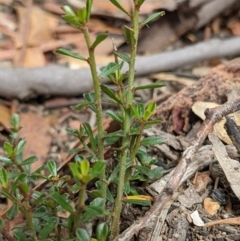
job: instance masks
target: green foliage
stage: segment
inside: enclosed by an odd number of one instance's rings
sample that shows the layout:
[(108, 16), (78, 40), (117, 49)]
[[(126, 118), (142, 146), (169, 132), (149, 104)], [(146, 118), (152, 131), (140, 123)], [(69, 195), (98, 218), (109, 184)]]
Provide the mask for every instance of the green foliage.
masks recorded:
[[(20, 241), (27, 240), (38, 240), (49, 241), (53, 240), (66, 241), (111, 241), (117, 236), (120, 223), (120, 215), (122, 202), (146, 206), (151, 205), (152, 197), (140, 195), (134, 186), (136, 182), (144, 185), (161, 177), (162, 173), (162, 167), (152, 170), (151, 166), (156, 162), (148, 153), (146, 147), (164, 143), (162, 137), (143, 137), (143, 131), (160, 122), (162, 118), (152, 119), (156, 108), (156, 102), (151, 102), (146, 106), (133, 98), (137, 90), (160, 88), (166, 84), (162, 82), (143, 86), (134, 86), (134, 68), (139, 30), (150, 22), (163, 15), (163, 12), (153, 14), (140, 24), (138, 19), (139, 9), (145, 0), (134, 0), (134, 7), (131, 13), (124, 9), (119, 0), (110, 0), (113, 4), (131, 19), (132, 26), (124, 26), (124, 33), (131, 50), (130, 54), (121, 53), (114, 51), (115, 60), (100, 68), (100, 73), (97, 72), (94, 51), (108, 36), (108, 32), (100, 33), (92, 43), (88, 31), (88, 23), (90, 19), (93, 0), (87, 0), (85, 6), (75, 12), (68, 5), (62, 8), (65, 14), (63, 18), (66, 22), (79, 29), (84, 35), (87, 45), (89, 57), (85, 57), (81, 55), (62, 48), (58, 49), (57, 53), (69, 56), (89, 63), (93, 79), (94, 91), (83, 95), (84, 101), (72, 108), (78, 111), (89, 108), (96, 113), (97, 121), (97, 134), (88, 123), (82, 123), (77, 130), (66, 128), (67, 133), (79, 139), (81, 147), (69, 150), (69, 154), (75, 154), (74, 160), (69, 164), (70, 174), (65, 175), (59, 174), (56, 163), (49, 159), (46, 164), (34, 172), (31, 171), (31, 165), (38, 160), (34, 155), (22, 160), (22, 153), (26, 145), (26, 141), (19, 138), (20, 122), (18, 114), (13, 114), (11, 122), (11, 140), (4, 143), (5, 156), (0, 156), (0, 161), (4, 167), (0, 171), (0, 194), (11, 200), (13, 204), (6, 213), (6, 218), (12, 220), (21, 212), (27, 222), (14, 227), (13, 238)], [(103, 117), (102, 106), (102, 101), (116, 105), (119, 111), (107, 110), (106, 114), (120, 125), (119, 129), (109, 133), (104, 132), (102, 121)], [(35, 190), (36, 182), (46, 180), (52, 184), (48, 191)], [(88, 232), (85, 225), (93, 220), (98, 220), (97, 225), (91, 237)], [(101, 78), (109, 78), (114, 85), (114, 89), (100, 83)], [(114, 215), (106, 210), (107, 202), (114, 206)], [(122, 73), (124, 62), (129, 66), (129, 72)], [(59, 216), (60, 211), (67, 213), (68, 217), (64, 219)], [(110, 158), (105, 151), (105, 147), (113, 153)], [(4, 220), (0, 218), (0, 231), (4, 226)], [(102, 92), (106, 95), (107, 99), (101, 99)], [(72, 198), (77, 195), (77, 200)], [(61, 237), (64, 232), (66, 237)]]

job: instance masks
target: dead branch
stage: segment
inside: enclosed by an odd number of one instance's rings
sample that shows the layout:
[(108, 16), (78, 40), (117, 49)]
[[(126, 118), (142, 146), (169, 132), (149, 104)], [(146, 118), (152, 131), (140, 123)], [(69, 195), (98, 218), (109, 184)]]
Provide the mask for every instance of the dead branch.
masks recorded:
[(116, 238), (115, 241), (125, 241), (129, 240), (133, 235), (137, 233), (143, 228), (152, 228), (161, 212), (165, 206), (171, 198), (173, 194), (179, 186), (182, 178), (187, 168), (192, 161), (198, 149), (203, 142), (207, 136), (212, 130), (215, 123), (221, 120), (225, 116), (236, 111), (240, 110), (240, 98), (232, 102), (228, 102), (218, 107), (211, 109), (207, 109), (205, 112), (206, 118), (197, 133), (197, 138), (193, 141), (192, 145), (185, 150), (182, 157), (174, 171), (171, 177), (163, 190), (159, 195), (156, 201), (151, 208), (144, 217), (136, 222)]
[[(60, 95), (75, 96), (92, 90), (92, 78), (89, 69), (85, 68), (76, 70), (72, 70), (59, 66), (49, 66), (44, 68), (29, 69), (13, 68), (0, 68), (0, 96), (7, 98), (12, 98), (27, 99), (34, 98), (40, 95)], [(239, 41), (240, 43), (240, 37), (236, 37), (224, 40), (215, 39), (197, 44), (189, 47), (169, 52), (161, 53), (150, 56), (138, 57), (136, 61), (136, 76), (141, 76), (156, 72), (171, 70), (187, 64), (191, 64), (208, 59), (232, 55), (233, 56), (240, 54)], [(127, 66), (125, 65), (123, 71), (127, 71)]]

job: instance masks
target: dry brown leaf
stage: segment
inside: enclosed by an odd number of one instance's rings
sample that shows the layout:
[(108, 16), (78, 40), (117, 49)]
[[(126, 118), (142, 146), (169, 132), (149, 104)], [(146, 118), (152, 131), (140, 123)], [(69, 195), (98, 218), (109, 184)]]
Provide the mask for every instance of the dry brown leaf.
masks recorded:
[(240, 199), (240, 190), (239, 186), (240, 180), (240, 164), (239, 162), (235, 160), (230, 158), (227, 153), (226, 149), (222, 142), (218, 139), (217, 135), (213, 132), (209, 133), (208, 137), (212, 144), (212, 148), (215, 155), (219, 163), (222, 168), (227, 179), (232, 189), (236, 196)]
[(232, 218), (220, 220), (212, 221), (205, 224), (205, 227), (207, 227), (219, 224), (227, 224), (236, 225), (240, 225), (240, 217), (234, 217), (236, 218)]
[[(33, 7), (31, 12), (30, 21), (30, 27), (27, 44), (29, 46), (38, 46), (43, 43), (45, 43), (53, 38), (53, 33), (56, 28), (58, 24), (58, 18), (44, 11), (37, 7)], [(15, 7), (19, 17), (20, 24), (19, 28), (21, 33), (24, 33), (25, 24), (25, 20), (27, 12), (27, 8), (19, 7)], [(16, 40), (16, 47), (18, 48), (22, 47), (22, 39), (20, 38)]]
[(8, 130), (9, 130), (11, 119), (11, 110), (7, 107), (5, 105), (1, 105), (0, 103), (0, 124), (2, 124), (5, 129)]
[(215, 215), (220, 207), (220, 204), (212, 199), (210, 198), (205, 198), (204, 201), (203, 205), (205, 210), (211, 215)]
[(195, 189), (198, 193), (203, 193), (206, 189), (207, 185), (211, 182), (212, 182), (212, 180), (209, 175), (210, 175), (210, 171), (207, 171), (203, 172), (197, 172), (192, 182)]
[[(46, 65), (46, 60), (44, 55), (42, 51), (39, 47), (28, 47), (25, 52), (24, 58), (22, 63), (21, 64), (22, 67), (25, 68), (42, 67)], [(14, 58), (14, 65), (16, 66), (18, 62), (19, 58), (21, 54), (21, 49), (17, 49)]]
[[(192, 111), (203, 120), (205, 119), (205, 117), (204, 113), (207, 108), (213, 108), (219, 106), (218, 104), (211, 102), (204, 102), (198, 101), (197, 103), (196, 101), (192, 107)], [(223, 141), (228, 144), (232, 144), (232, 142), (226, 131), (224, 127), (225, 121), (226, 123), (226, 118), (223, 118), (222, 120), (214, 125), (214, 130), (217, 134), (219, 138)], [(229, 115), (227, 116), (233, 116), (237, 125), (240, 125), (240, 113), (237, 112)]]
[(27, 142), (26, 146), (23, 152), (23, 159), (27, 158), (31, 156), (37, 156), (38, 160), (38, 161), (32, 164), (32, 172), (40, 167), (46, 162), (46, 158), (48, 153), (51, 146), (51, 141), (52, 139), (48, 132), (49, 132), (50, 127), (47, 120), (40, 115), (36, 113), (30, 112), (27, 113), (20, 113), (20, 119), (22, 128), (20, 131), (19, 135), (24, 138)]

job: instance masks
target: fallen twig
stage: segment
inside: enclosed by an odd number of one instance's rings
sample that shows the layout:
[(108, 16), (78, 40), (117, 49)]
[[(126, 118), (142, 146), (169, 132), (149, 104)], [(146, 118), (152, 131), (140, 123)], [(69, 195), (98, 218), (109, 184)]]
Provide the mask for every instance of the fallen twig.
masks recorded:
[[(49, 66), (44, 68), (29, 69), (13, 68), (0, 68), (0, 96), (7, 98), (14, 98), (25, 99), (34, 98), (40, 95), (60, 95), (75, 96), (92, 90), (92, 78), (88, 68), (73, 70), (59, 66)], [(183, 65), (194, 63), (208, 59), (226, 56), (235, 56), (240, 54), (239, 41), (240, 43), (240, 37), (236, 37), (224, 40), (215, 39), (197, 44), (195, 45), (174, 51), (157, 54), (150, 56), (138, 57), (136, 61), (136, 76), (140, 76), (162, 71), (172, 70)], [(123, 71), (127, 71), (127, 65), (125, 65)]]
[(116, 238), (115, 241), (125, 241), (129, 240), (133, 235), (137, 233), (143, 228), (151, 228), (155, 224), (158, 217), (165, 206), (171, 198), (174, 192), (179, 186), (182, 178), (188, 166), (194, 158), (196, 152), (207, 136), (212, 130), (215, 123), (219, 121), (223, 117), (229, 114), (240, 110), (240, 98), (232, 102), (228, 102), (218, 107), (211, 109), (207, 109), (205, 112), (206, 118), (202, 125), (197, 133), (197, 138), (193, 141), (192, 145), (185, 150), (182, 157), (174, 171), (171, 177), (163, 190), (159, 195), (156, 201), (151, 208), (144, 217), (136, 222)]

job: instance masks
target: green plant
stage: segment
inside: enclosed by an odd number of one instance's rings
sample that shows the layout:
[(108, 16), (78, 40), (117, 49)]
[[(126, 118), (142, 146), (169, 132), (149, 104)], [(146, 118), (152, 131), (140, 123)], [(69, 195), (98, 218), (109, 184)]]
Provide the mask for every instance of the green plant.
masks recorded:
[[(146, 147), (164, 143), (161, 137), (151, 137), (143, 138), (143, 130), (159, 123), (161, 119), (150, 119), (156, 110), (156, 103), (151, 102), (146, 106), (135, 99), (134, 94), (137, 90), (159, 88), (166, 85), (162, 82), (144, 86), (134, 86), (134, 69), (136, 56), (138, 37), (140, 29), (156, 18), (163, 15), (163, 12), (155, 13), (149, 17), (143, 22), (139, 24), (139, 9), (145, 0), (134, 0), (133, 12), (126, 11), (117, 0), (110, 0), (113, 4), (127, 15), (131, 20), (132, 26), (124, 26), (124, 32), (131, 50), (130, 54), (120, 53), (115, 49), (114, 54), (114, 61), (101, 68), (100, 74), (97, 71), (94, 51), (97, 46), (108, 37), (108, 32), (100, 33), (92, 43), (89, 35), (88, 28), (93, 0), (86, 0), (86, 7), (75, 12), (68, 6), (63, 7), (65, 14), (63, 18), (70, 24), (78, 28), (84, 35), (87, 45), (89, 58), (65, 49), (59, 49), (55, 52), (73, 57), (88, 63), (92, 74), (94, 89), (94, 93), (87, 93), (83, 95), (85, 101), (72, 108), (79, 111), (85, 108), (91, 108), (97, 115), (97, 136), (88, 123), (84, 123), (76, 130), (68, 128), (67, 132), (79, 139), (82, 147), (69, 152), (76, 153), (74, 162), (69, 165), (72, 175), (59, 176), (55, 162), (51, 161), (37, 171), (31, 172), (31, 164), (36, 161), (37, 157), (31, 157), (22, 161), (22, 151), (26, 142), (18, 138), (19, 124), (19, 119), (17, 115), (13, 115), (12, 122), (12, 141), (4, 143), (4, 148), (7, 157), (0, 157), (0, 161), (4, 163), (4, 167), (0, 172), (1, 193), (13, 202), (13, 206), (8, 210), (6, 217), (11, 220), (21, 211), (28, 223), (15, 227), (13, 232), (16, 240), (93, 240), (102, 241), (115, 239), (119, 233), (120, 217), (123, 202), (127, 202), (140, 205), (150, 205), (152, 198), (139, 194), (132, 184), (135, 181), (147, 183), (161, 177), (161, 167), (157, 168), (152, 171), (151, 166), (156, 162), (148, 155)], [(120, 129), (112, 133), (106, 133), (103, 128), (102, 118), (103, 120), (102, 105), (103, 100), (116, 105), (118, 113), (108, 109), (105, 113), (120, 125)], [(47, 194), (34, 189), (34, 183), (39, 179), (45, 179), (53, 184)], [(91, 238), (85, 224), (95, 220), (96, 228), (93, 234), (94, 238)], [(102, 78), (109, 78), (115, 86), (114, 89), (100, 83)], [(104, 154), (105, 147), (116, 154), (110, 160), (106, 160)], [(60, 218), (59, 213), (63, 210), (68, 212), (68, 218)], [(120, 72), (124, 64), (129, 65), (129, 71), (125, 73)], [(113, 210), (106, 210), (106, 202), (112, 203)], [(107, 101), (101, 98), (102, 92), (108, 96)], [(51, 175), (43, 175), (41, 170), (47, 170)], [(71, 200), (76, 194), (78, 198), (75, 204)], [(94, 184), (95, 188), (88, 190), (89, 184)], [(3, 220), (0, 221), (0, 228), (4, 228)], [(111, 161), (113, 165), (106, 165)], [(63, 229), (66, 236), (62, 236)]]

